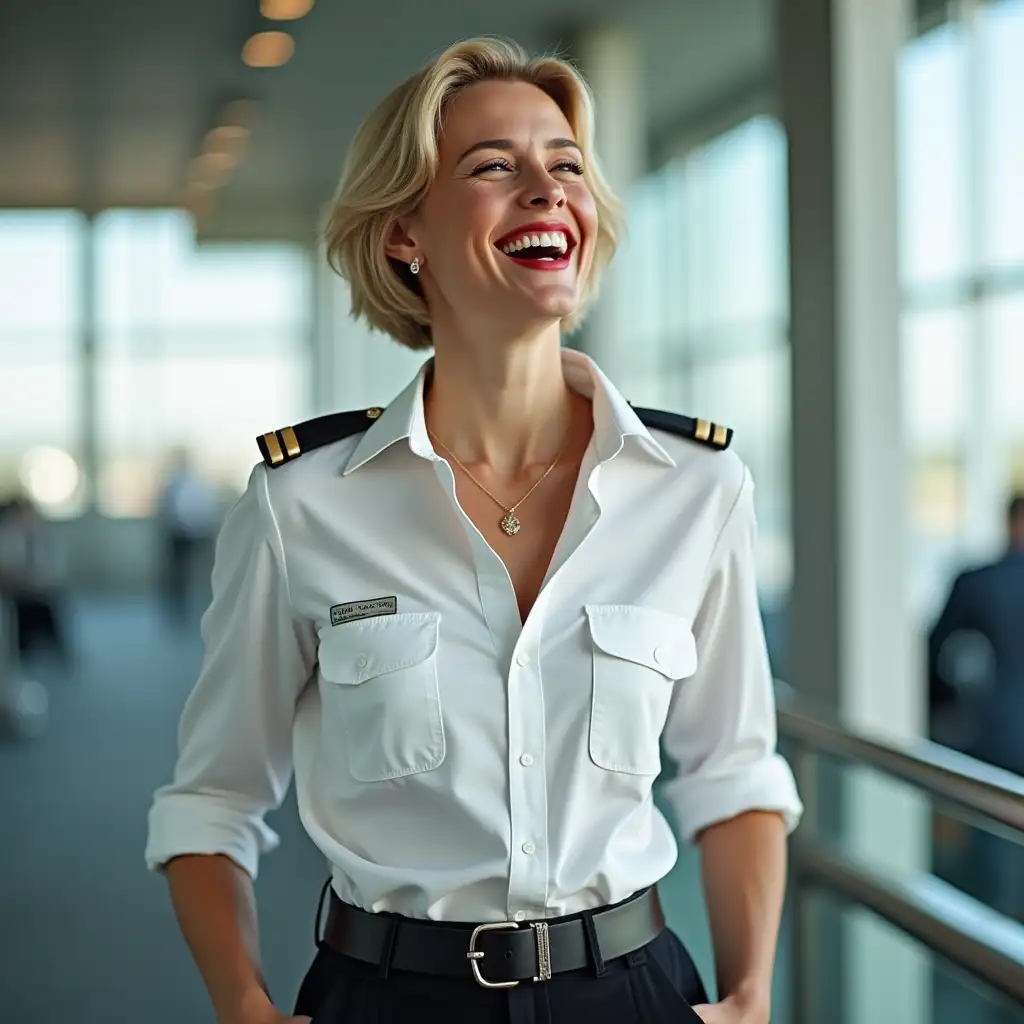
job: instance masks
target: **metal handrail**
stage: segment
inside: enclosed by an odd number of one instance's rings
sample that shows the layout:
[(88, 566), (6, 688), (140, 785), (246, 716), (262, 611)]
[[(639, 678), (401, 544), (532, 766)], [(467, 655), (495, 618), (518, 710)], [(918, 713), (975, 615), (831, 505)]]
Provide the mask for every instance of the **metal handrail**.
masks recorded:
[[(801, 993), (802, 952), (810, 950), (803, 909), (808, 888), (823, 888), (880, 916), (942, 957), (955, 964), (991, 988), (1024, 1005), (1024, 928), (929, 875), (919, 875), (903, 880), (877, 873), (839, 854), (812, 834), (796, 837), (794, 844), (794, 876), (797, 905), (794, 917), (795, 1020), (802, 1023), (816, 1018)], [(797, 772), (814, 788), (807, 755), (826, 754), (885, 773), (961, 809), (971, 817), (984, 817), (1004, 829), (1015, 843), (1024, 843), (1024, 779), (924, 739), (910, 742), (883, 741), (813, 716), (801, 709), (786, 687), (779, 687), (779, 733), (795, 743), (798, 754)], [(807, 818), (815, 819), (812, 800)]]
[(1024, 836), (1024, 778), (924, 739), (906, 743), (884, 742), (813, 717), (783, 702), (778, 712), (780, 734), (816, 751), (853, 761), (909, 783), (926, 792), (975, 814), (984, 816)]
[[(1024, 928), (1007, 920), (1005, 930), (1014, 932), (1009, 939), (995, 929), (969, 925), (971, 915), (980, 921), (985, 912), (998, 916), (968, 896), (927, 876), (916, 879), (900, 880), (888, 878), (821, 846), (797, 844), (796, 861), (801, 882), (819, 886), (873, 912), (951, 963), (966, 971), (992, 989), (1024, 1004)], [(959, 905), (961, 914), (951, 910)], [(944, 890), (939, 898), (937, 886)]]

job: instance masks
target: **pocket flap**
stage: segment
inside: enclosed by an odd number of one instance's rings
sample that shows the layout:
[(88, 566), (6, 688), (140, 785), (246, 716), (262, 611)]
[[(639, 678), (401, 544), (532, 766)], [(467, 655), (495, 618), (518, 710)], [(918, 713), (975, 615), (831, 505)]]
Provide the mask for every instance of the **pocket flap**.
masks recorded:
[(691, 675), (697, 668), (696, 645), (689, 620), (656, 609), (630, 605), (585, 605), (594, 644), (606, 654), (650, 668), (671, 679), (679, 679)]
[(431, 658), (437, 650), (440, 613), (401, 613), (329, 627), (320, 634), (319, 657), (321, 671), (325, 679), (340, 685), (356, 685), (382, 675), (411, 667)]

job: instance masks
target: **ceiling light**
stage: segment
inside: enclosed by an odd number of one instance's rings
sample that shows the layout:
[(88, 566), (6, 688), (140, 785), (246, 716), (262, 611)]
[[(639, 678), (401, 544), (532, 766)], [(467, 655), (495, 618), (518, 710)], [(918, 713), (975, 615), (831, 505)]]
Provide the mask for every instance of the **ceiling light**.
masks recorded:
[(235, 155), (244, 147), (251, 133), (250, 128), (239, 125), (225, 125), (219, 125), (208, 131), (204, 139), (204, 147), (207, 151)]
[(315, 0), (261, 0), (260, 7), (261, 13), (266, 19), (281, 21), (298, 19), (308, 14), (314, 5)]
[(209, 150), (196, 157), (190, 162), (187, 173), (187, 180), (190, 185), (199, 189), (210, 189), (219, 187), (225, 183), (237, 163), (237, 156), (233, 153), (213, 150)]
[(258, 107), (256, 101), (249, 99), (236, 99), (225, 104), (219, 112), (215, 122), (218, 126), (246, 128), (252, 129), (258, 113)]
[(295, 46), (294, 41), (288, 33), (277, 31), (264, 31), (251, 36), (243, 46), (242, 57), (244, 63), (251, 67), (258, 68), (278, 67), (287, 63), (294, 53)]

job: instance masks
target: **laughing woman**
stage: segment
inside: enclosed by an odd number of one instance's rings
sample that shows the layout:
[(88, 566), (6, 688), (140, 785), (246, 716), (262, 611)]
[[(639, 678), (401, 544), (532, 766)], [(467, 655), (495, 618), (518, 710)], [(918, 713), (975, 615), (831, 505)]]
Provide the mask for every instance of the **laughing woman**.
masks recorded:
[[(784, 884), (786, 837), (802, 810), (788, 767), (775, 751), (775, 707), (754, 583), (752, 482), (724, 426), (630, 406), (591, 360), (560, 344), (590, 306), (616, 243), (619, 213), (592, 151), (592, 100), (577, 70), (555, 58), (532, 60), (515, 44), (487, 39), (458, 43), (384, 99), (356, 135), (326, 229), (328, 255), (351, 286), (354, 313), (409, 348), (434, 350), (418, 375), (387, 408), (341, 413), (262, 435), (262, 461), (219, 537), (212, 604), (202, 624), (207, 657), (181, 720), (181, 751), (173, 782), (155, 794), (146, 860), (166, 873), (177, 915), (222, 1024), (445, 1021), (765, 1024)], [(325, 922), (292, 1018), (275, 1008), (261, 978), (253, 885), (260, 856), (276, 844), (263, 816), (282, 801), (294, 770), (302, 823), (331, 866)], [(667, 791), (684, 840), (699, 843), (716, 959), (717, 1002), (711, 1003), (688, 953), (663, 920), (656, 885), (676, 863), (677, 840), (651, 798), (663, 747), (679, 767)]]

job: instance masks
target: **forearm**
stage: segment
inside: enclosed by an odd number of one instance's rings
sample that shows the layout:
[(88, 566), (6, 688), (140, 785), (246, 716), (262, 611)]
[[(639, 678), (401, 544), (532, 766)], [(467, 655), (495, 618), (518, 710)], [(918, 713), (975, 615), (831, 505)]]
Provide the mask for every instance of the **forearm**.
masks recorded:
[(703, 882), (714, 949), (719, 1000), (731, 998), (751, 1008), (754, 1018), (768, 1021), (774, 960), (786, 881), (786, 831), (781, 817), (775, 813), (750, 812), (707, 829), (700, 839)]
[(177, 919), (212, 1000), (218, 1021), (227, 1024), (243, 1020), (269, 1003), (261, 972), (256, 904), (252, 882), (247, 873), (227, 857), (202, 855), (174, 858), (165, 870)]

